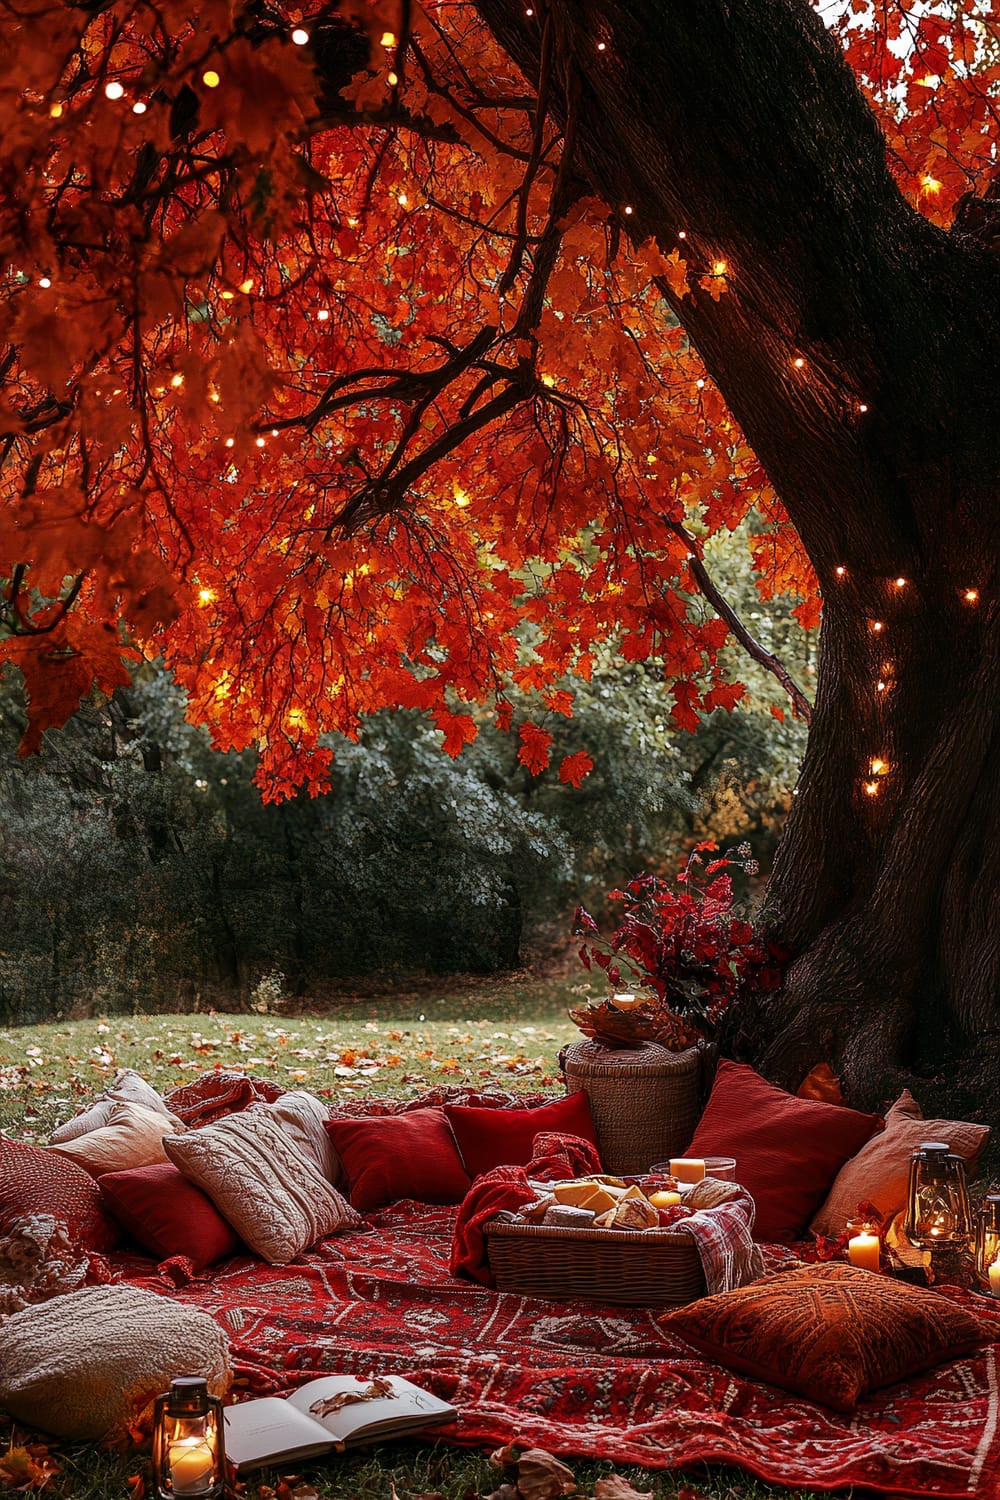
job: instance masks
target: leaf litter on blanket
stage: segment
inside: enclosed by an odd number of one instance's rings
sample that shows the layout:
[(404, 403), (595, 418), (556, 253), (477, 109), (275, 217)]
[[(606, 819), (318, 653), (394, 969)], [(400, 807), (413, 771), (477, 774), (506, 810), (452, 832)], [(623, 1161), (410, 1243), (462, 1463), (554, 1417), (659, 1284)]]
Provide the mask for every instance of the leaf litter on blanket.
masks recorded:
[(342, 1392), (315, 1402), (309, 1407), (310, 1413), (321, 1419), (350, 1405), (392, 1396), (393, 1388), (391, 1380), (375, 1375), (368, 1386), (357, 1392)]
[(47, 1446), (43, 1444), (31, 1444), (27, 1446), (12, 1446), (0, 1455), (0, 1488), (18, 1491), (36, 1490), (45, 1487), (60, 1471), (52, 1459)]

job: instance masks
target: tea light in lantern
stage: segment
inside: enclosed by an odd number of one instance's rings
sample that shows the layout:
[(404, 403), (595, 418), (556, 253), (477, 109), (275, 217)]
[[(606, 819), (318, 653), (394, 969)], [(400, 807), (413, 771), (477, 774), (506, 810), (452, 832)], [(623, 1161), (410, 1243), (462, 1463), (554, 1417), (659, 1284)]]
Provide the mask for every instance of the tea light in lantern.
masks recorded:
[(195, 1495), (202, 1494), (209, 1490), (212, 1484), (215, 1466), (214, 1455), (207, 1442), (198, 1438), (185, 1438), (169, 1444), (168, 1457), (169, 1472), (174, 1495)]
[(695, 1183), (702, 1180), (706, 1175), (706, 1168), (704, 1159), (689, 1159), (679, 1158), (670, 1160), (669, 1168), (670, 1172), (679, 1182), (690, 1183)]
[(1000, 1256), (988, 1268), (990, 1291), (993, 1298), (1000, 1299)]
[(880, 1242), (877, 1233), (863, 1232), (849, 1239), (848, 1248), (848, 1256), (851, 1266), (877, 1272), (880, 1268)]

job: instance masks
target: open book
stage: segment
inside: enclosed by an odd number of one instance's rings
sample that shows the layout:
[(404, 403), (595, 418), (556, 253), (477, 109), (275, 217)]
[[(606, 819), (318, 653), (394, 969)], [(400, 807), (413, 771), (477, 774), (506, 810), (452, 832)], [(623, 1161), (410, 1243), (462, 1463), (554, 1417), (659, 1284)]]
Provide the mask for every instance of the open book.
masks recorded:
[(288, 1459), (314, 1456), (327, 1451), (390, 1438), (456, 1419), (457, 1413), (454, 1407), (398, 1376), (379, 1377), (374, 1383), (380, 1394), (348, 1404), (340, 1404), (342, 1398), (369, 1392), (374, 1382), (345, 1374), (313, 1379), (289, 1397), (263, 1397), (225, 1408), (225, 1443), (228, 1460), (243, 1469)]

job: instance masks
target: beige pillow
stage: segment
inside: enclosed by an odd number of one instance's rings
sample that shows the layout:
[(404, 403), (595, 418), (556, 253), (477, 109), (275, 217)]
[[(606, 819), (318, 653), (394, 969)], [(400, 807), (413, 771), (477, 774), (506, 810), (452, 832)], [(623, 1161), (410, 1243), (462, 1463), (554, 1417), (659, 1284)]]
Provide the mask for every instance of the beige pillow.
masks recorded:
[(121, 1069), (107, 1090), (88, 1109), (56, 1127), (51, 1136), (52, 1144), (60, 1144), (107, 1125), (115, 1104), (121, 1102), (135, 1103), (176, 1120), (157, 1091), (133, 1069)]
[(908, 1090), (904, 1090), (889, 1112), (884, 1130), (875, 1136), (841, 1168), (826, 1199), (809, 1226), (812, 1233), (830, 1236), (841, 1235), (849, 1219), (855, 1218), (860, 1202), (871, 1202), (884, 1218), (893, 1216), (905, 1207), (910, 1156), (924, 1140), (940, 1140), (948, 1143), (953, 1151), (966, 1158), (973, 1169), (984, 1150), (990, 1134), (990, 1126), (966, 1122), (924, 1118), (919, 1105)]
[(360, 1223), (360, 1216), (321, 1174), (317, 1167), (304, 1155), (275, 1120), (261, 1111), (234, 1114), (182, 1136), (166, 1137), (164, 1143), (168, 1155), (185, 1177), (203, 1190), (252, 1251), (273, 1264), (285, 1264), (322, 1237)]
[(228, 1391), (231, 1381), (227, 1336), (209, 1315), (162, 1296), (127, 1285), (118, 1284), (81, 1289), (19, 1311), (0, 1324), (0, 1406), (23, 1425), (71, 1439), (126, 1438), (129, 1421), (140, 1416), (151, 1399), (166, 1388), (173, 1377), (194, 1372), (207, 1378), (211, 1392), (221, 1396)]
[(322, 1101), (307, 1090), (287, 1091), (278, 1099), (270, 1103), (259, 1103), (251, 1106), (251, 1112), (260, 1112), (270, 1115), (298, 1147), (306, 1157), (312, 1161), (327, 1180), (338, 1186), (344, 1182), (344, 1175), (331, 1138), (324, 1127), (324, 1122), (330, 1118), (330, 1111)]
[(53, 1143), (48, 1149), (73, 1161), (96, 1178), (106, 1173), (150, 1165), (167, 1160), (162, 1143), (163, 1137), (184, 1131), (186, 1127), (172, 1116), (148, 1109), (139, 1104), (120, 1102), (113, 1105), (106, 1125), (88, 1132), (72, 1140)]

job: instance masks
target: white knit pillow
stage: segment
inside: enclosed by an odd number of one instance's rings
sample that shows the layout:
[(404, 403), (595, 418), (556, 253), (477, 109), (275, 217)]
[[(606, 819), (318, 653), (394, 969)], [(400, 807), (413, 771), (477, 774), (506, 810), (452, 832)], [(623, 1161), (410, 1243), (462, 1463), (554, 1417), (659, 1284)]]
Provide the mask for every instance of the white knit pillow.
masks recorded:
[(323, 1123), (331, 1117), (328, 1107), (317, 1097), (305, 1090), (287, 1091), (273, 1102), (252, 1104), (251, 1112), (261, 1112), (271, 1116), (293, 1141), (307, 1158), (313, 1161), (325, 1178), (336, 1186), (345, 1179), (331, 1138)]
[(207, 1314), (153, 1293), (121, 1284), (80, 1289), (19, 1311), (0, 1324), (0, 1405), (19, 1423), (69, 1439), (125, 1438), (129, 1423), (139, 1417), (153, 1397), (167, 1388), (171, 1379), (182, 1374), (204, 1375), (213, 1394), (224, 1395), (232, 1382), (226, 1334)]
[(252, 1251), (273, 1264), (286, 1264), (320, 1238), (360, 1223), (359, 1215), (308, 1160), (275, 1120), (260, 1111), (237, 1113), (183, 1135), (164, 1137), (164, 1149), (183, 1175), (203, 1190)]
[(181, 1122), (171, 1114), (159, 1093), (134, 1069), (121, 1069), (107, 1090), (84, 1112), (56, 1127), (51, 1136), (52, 1144), (60, 1144), (107, 1125), (115, 1104), (121, 1102), (134, 1103), (167, 1116), (179, 1126)]

